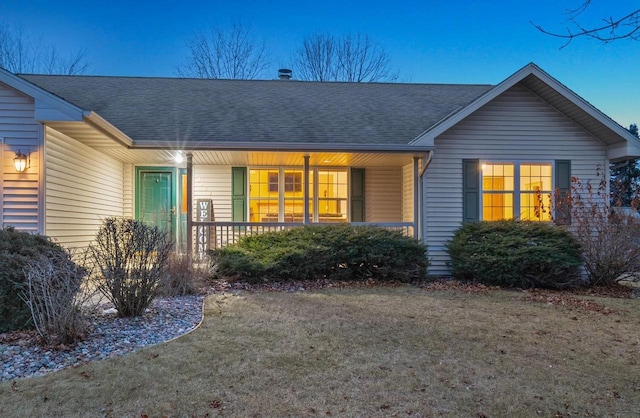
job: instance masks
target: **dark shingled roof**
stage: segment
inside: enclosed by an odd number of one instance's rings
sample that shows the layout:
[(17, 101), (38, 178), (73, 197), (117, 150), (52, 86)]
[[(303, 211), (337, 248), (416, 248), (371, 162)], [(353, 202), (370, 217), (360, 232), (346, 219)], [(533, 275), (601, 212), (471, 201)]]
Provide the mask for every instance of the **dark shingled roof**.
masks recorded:
[(450, 85), (428, 84), (315, 82), (272, 80), (267, 81), (85, 76), (20, 75), (26, 80), (85, 110), (96, 112), (135, 141), (155, 140), (168, 141), (227, 142), (273, 142), (280, 143), (405, 145), (439, 121), (459, 109), (467, 105), (490, 89), (491, 85)]

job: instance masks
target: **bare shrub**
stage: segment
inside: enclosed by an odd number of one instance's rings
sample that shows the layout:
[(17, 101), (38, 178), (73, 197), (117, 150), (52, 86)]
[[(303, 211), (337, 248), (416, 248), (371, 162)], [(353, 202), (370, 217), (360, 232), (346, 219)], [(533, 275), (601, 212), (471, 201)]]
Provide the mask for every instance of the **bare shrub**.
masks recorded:
[(188, 295), (197, 293), (202, 284), (206, 279), (208, 272), (206, 268), (207, 264), (202, 264), (196, 261), (189, 255), (176, 252), (172, 252), (168, 259), (168, 267), (167, 272), (162, 281), (160, 288), (160, 294), (167, 296), (177, 296)]
[(25, 267), (26, 287), (21, 296), (29, 308), (31, 313), (33, 322), (38, 333), (47, 344), (69, 344), (81, 338), (86, 330), (86, 321), (81, 308), (92, 295), (83, 289), (86, 282), (87, 270), (74, 262), (70, 253), (66, 251), (49, 251), (33, 260)]
[(587, 274), (589, 285), (606, 285), (613, 284), (625, 277), (640, 272), (640, 217), (638, 217), (638, 198), (633, 199), (630, 207), (622, 207), (619, 200), (613, 198), (614, 204), (611, 204), (607, 191), (605, 178), (601, 175), (602, 179), (595, 188), (590, 182), (584, 183), (578, 178), (572, 178), (572, 189), (570, 205), (571, 215), (571, 231), (582, 245), (582, 257)]
[(91, 244), (89, 249), (92, 262), (96, 271), (96, 279), (97, 287), (114, 306), (120, 317), (141, 315), (157, 295), (158, 288), (167, 270), (167, 264), (172, 245), (165, 233), (157, 227), (148, 225), (136, 220), (124, 218), (106, 218), (96, 236), (95, 242)]

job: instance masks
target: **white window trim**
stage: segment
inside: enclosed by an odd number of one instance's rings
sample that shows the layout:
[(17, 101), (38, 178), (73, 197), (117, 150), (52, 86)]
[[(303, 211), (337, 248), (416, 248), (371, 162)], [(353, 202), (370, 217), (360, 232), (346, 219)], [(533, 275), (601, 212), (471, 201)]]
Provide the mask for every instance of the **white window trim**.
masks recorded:
[[(251, 170), (278, 170), (278, 223), (284, 223), (284, 190), (285, 186), (284, 173), (287, 170), (299, 170), (304, 172), (304, 166), (247, 166), (246, 185), (248, 191), (247, 196), (246, 219), (250, 219), (251, 198), (250, 189), (251, 184), (250, 179), (250, 174)], [(351, 167), (317, 166), (310, 166), (309, 170), (315, 180), (313, 183), (313, 193), (309, 199), (313, 207), (312, 215), (310, 219), (311, 222), (318, 222), (319, 216), (319, 194), (318, 171), (327, 170), (346, 171), (347, 175), (347, 222), (351, 222)]]
[(485, 193), (483, 189), (483, 166), (486, 164), (514, 164), (514, 173), (513, 208), (514, 219), (520, 219), (521, 210), (520, 203), (520, 197), (521, 193), (520, 186), (520, 166), (523, 164), (549, 164), (552, 168), (551, 179), (552, 185), (551, 194), (556, 187), (555, 180), (556, 166), (554, 160), (492, 160), (479, 160), (480, 169), (479, 184), (479, 191), (480, 199), (479, 214), (480, 220), (483, 220), (483, 201)]

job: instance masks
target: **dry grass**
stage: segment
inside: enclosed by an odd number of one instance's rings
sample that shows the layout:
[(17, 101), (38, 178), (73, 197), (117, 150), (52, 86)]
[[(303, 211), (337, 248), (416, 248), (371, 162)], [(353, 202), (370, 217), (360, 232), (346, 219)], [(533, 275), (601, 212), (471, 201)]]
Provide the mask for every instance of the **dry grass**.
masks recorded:
[(0, 384), (0, 416), (107, 416), (111, 417), (210, 416), (256, 417), (357, 416), (612, 416), (640, 416), (640, 311), (637, 299), (590, 298), (614, 312), (608, 313), (525, 300), (522, 293), (488, 290), (480, 294), (458, 290), (429, 291), (406, 286), (395, 288), (339, 289), (297, 293), (244, 293), (238, 296), (212, 296), (207, 299), (205, 323), (198, 330), (175, 341), (115, 359), (98, 362), (44, 376)]

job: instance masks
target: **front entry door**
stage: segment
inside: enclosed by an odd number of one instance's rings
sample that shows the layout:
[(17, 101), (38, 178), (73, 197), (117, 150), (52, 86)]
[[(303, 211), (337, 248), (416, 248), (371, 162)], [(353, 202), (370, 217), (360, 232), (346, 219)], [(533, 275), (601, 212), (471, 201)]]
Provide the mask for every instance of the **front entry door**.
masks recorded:
[(140, 170), (138, 180), (138, 205), (137, 216), (139, 220), (148, 224), (156, 226), (167, 233), (172, 240), (175, 229), (175, 216), (176, 212), (174, 194), (173, 195), (174, 186), (173, 171), (144, 171)]

